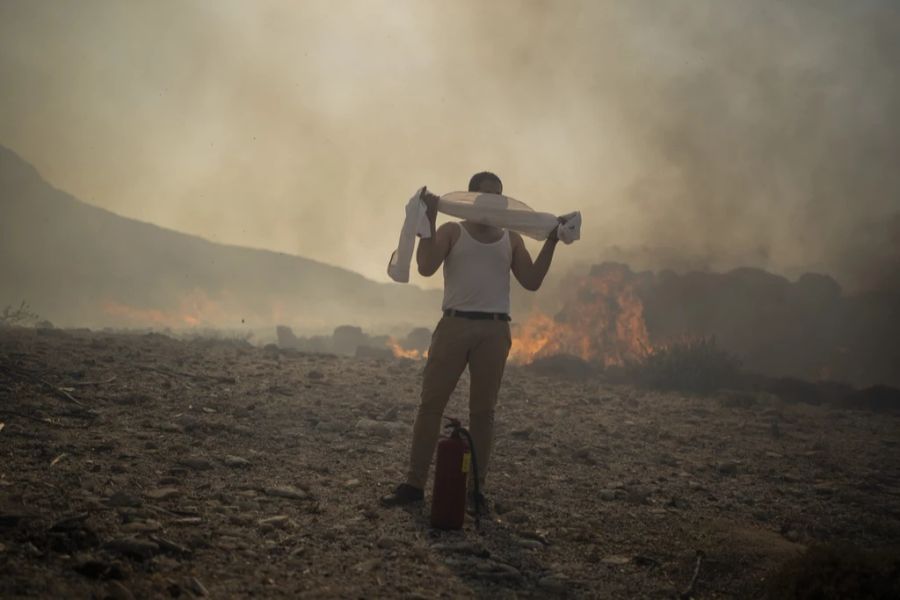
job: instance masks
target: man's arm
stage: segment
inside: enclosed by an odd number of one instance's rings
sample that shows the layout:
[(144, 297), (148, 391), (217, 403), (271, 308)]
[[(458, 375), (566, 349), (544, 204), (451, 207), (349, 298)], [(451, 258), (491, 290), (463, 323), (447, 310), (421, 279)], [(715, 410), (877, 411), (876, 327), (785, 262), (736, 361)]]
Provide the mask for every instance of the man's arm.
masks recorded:
[(539, 289), (549, 269), (558, 240), (555, 229), (545, 242), (535, 261), (533, 262), (521, 236), (517, 233), (509, 232), (513, 243), (512, 270), (515, 277), (526, 290), (535, 291)]
[(424, 276), (431, 276), (436, 272), (450, 251), (452, 244), (452, 223), (446, 223), (436, 230), (437, 203), (438, 197), (425, 190), (423, 194), (423, 199), (426, 203), (427, 213), (431, 231), (431, 238), (419, 238), (416, 254), (417, 267), (420, 274)]

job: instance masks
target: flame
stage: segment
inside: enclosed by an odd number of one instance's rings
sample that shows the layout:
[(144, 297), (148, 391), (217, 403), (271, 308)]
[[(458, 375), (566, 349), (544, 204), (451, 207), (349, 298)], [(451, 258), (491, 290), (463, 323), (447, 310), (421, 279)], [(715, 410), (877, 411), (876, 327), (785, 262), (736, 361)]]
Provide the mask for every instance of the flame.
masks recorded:
[(182, 299), (177, 310), (163, 310), (155, 308), (149, 308), (137, 307), (113, 300), (108, 300), (101, 305), (104, 313), (131, 326), (151, 326), (175, 328), (194, 327), (215, 322), (223, 317), (223, 312), (219, 304), (209, 299), (205, 293), (199, 290), (195, 290)]
[(577, 356), (589, 362), (599, 362), (605, 366), (622, 365), (627, 361), (643, 357), (650, 351), (651, 346), (643, 315), (643, 304), (634, 287), (633, 276), (627, 269), (610, 266), (570, 282), (562, 310), (554, 318), (540, 312), (533, 313), (520, 325), (515, 328), (509, 360), (514, 363), (527, 364), (536, 359), (563, 353)]
[(414, 349), (405, 349), (394, 337), (388, 337), (387, 345), (393, 353), (395, 358), (405, 358), (415, 360), (421, 360), (427, 358), (428, 353), (427, 350), (421, 351)]

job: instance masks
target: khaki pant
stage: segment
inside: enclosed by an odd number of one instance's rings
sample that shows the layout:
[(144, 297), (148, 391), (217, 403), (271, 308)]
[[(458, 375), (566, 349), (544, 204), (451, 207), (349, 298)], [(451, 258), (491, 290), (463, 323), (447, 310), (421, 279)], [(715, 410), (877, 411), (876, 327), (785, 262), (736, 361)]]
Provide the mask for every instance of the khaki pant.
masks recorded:
[(482, 487), (489, 463), (493, 440), (494, 411), (511, 342), (510, 327), (508, 321), (480, 320), (444, 316), (439, 322), (433, 334), (424, 374), (421, 399), (414, 426), (407, 483), (424, 490), (441, 427), (443, 412), (467, 363), (470, 371), (469, 428), (475, 447), (479, 473), (479, 482)]

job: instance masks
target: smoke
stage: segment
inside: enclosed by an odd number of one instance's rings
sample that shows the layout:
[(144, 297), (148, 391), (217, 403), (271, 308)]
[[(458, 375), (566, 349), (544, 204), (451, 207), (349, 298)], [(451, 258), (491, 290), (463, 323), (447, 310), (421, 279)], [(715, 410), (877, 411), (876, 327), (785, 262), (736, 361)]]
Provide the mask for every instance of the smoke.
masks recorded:
[(809, 269), (835, 274), (846, 287), (878, 287), (898, 266), (897, 220), (900, 185), (900, 77), (900, 13), (892, 1), (747, 2), (706, 0), (688, 3), (550, 2), (536, 1), (425, 3), (412, 1), (354, 2), (117, 2), (39, 3), (12, 0), (0, 4), (0, 141), (31, 161), (50, 182), (89, 202), (128, 216), (220, 241), (293, 253), (350, 268), (382, 281), (407, 196), (423, 183), (440, 193), (464, 188), (470, 174), (487, 168), (501, 174), (507, 192), (541, 210), (560, 213), (580, 208), (586, 216), (582, 242), (559, 250), (561, 263), (625, 257), (638, 267), (725, 268), (749, 264), (793, 276)]

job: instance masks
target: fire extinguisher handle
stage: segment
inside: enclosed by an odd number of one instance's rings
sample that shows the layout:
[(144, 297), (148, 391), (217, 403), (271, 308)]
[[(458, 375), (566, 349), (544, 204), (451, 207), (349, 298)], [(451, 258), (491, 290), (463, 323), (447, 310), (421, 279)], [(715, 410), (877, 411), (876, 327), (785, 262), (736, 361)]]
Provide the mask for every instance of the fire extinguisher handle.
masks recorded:
[(444, 417), (449, 422), (443, 427), (446, 429), (457, 429), (461, 428), (461, 420), (451, 417)]

